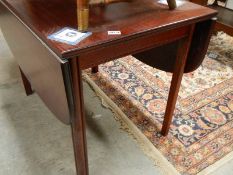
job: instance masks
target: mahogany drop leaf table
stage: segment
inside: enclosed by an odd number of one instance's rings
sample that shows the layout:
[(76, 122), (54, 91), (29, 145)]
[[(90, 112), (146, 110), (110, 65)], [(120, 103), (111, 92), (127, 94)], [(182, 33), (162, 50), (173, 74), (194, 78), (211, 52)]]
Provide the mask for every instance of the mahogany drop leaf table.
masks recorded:
[[(93, 72), (98, 72), (98, 65), (130, 54), (150, 65), (173, 73), (169, 96), (162, 129), (162, 133), (165, 137), (168, 133), (174, 110), (183, 73), (191, 71), (197, 68), (203, 59), (207, 49), (215, 16), (218, 13), (212, 9), (185, 1), (184, 3), (173, 10), (169, 10), (168, 6), (157, 2), (157, 0), (134, 0), (130, 2), (121, 2), (107, 5), (103, 8), (97, 5), (90, 7), (89, 18), (89, 24), (88, 31), (93, 33), (76, 45), (71, 45), (47, 39), (49, 35), (66, 27), (77, 29), (77, 5), (75, 1), (69, 0), (0, 0), (0, 27), (6, 40), (18, 63), (27, 95), (35, 91), (47, 106), (59, 120), (66, 124), (71, 125), (76, 167), (78, 175), (88, 175), (88, 160), (87, 156), (85, 118), (84, 109), (82, 83), (82, 70), (89, 68), (93, 68)], [(108, 31), (120, 31), (122, 35), (108, 35)]]

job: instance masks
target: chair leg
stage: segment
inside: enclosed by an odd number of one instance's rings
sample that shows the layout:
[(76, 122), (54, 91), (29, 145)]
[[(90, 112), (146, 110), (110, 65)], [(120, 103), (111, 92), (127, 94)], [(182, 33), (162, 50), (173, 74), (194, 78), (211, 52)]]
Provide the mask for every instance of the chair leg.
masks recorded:
[(76, 0), (77, 4), (77, 12), (78, 26), (78, 30), (81, 32), (86, 32), (88, 30), (89, 20), (89, 0)]
[(170, 10), (172, 10), (176, 8), (177, 8), (176, 0), (167, 0), (168, 5)]
[(33, 92), (31, 85), (29, 81), (26, 77), (21, 68), (19, 66), (19, 68), (21, 75), (22, 80), (24, 87), (26, 95), (28, 96), (34, 93)]

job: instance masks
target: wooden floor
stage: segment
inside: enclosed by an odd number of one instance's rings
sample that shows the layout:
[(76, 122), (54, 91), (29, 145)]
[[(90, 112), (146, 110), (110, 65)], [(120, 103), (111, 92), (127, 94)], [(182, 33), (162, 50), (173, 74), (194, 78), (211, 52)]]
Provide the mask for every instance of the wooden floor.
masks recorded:
[(220, 30), (221, 32), (221, 30), (227, 33), (232, 36), (233, 36), (233, 10), (229, 9), (219, 6), (215, 5), (211, 5), (210, 7), (216, 9), (218, 12), (218, 23), (216, 25), (216, 30)]

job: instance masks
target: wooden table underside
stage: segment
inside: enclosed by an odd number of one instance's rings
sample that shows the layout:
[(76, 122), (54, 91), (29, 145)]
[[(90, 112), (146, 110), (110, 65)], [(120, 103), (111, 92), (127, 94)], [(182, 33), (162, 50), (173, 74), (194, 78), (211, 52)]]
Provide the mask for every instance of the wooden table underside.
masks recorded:
[[(164, 135), (168, 135), (169, 127), (171, 122), (182, 77), (186, 60), (196, 23), (210, 19), (217, 14), (214, 10), (203, 7), (187, 2), (182, 6), (173, 11), (169, 11), (167, 6), (156, 3), (149, 0), (136, 0), (130, 4), (126, 3), (120, 3), (108, 6), (104, 11), (100, 11), (101, 7), (94, 7), (90, 12), (90, 25), (89, 30), (94, 33), (82, 42), (74, 46), (61, 43), (47, 39), (48, 35), (64, 27), (70, 27), (77, 28), (76, 4), (71, 0), (50, 0), (49, 4), (47, 0), (34, 1), (30, 0), (1, 0), (1, 2), (6, 7), (0, 6), (0, 18), (6, 20), (0, 20), (0, 25), (4, 35), (12, 51), (17, 57), (26, 91), (29, 96), (34, 89), (44, 102), (55, 115), (58, 119), (67, 124), (71, 124), (73, 141), (77, 172), (78, 175), (88, 175), (88, 161), (87, 157), (85, 120), (82, 85), (81, 71), (87, 68), (95, 67), (100, 64), (131, 54), (137, 53), (175, 41), (180, 40), (167, 106), (162, 131)], [(107, 30), (121, 30), (122, 36), (107, 36)], [(29, 47), (34, 51), (35, 55), (31, 55), (27, 52)], [(19, 47), (14, 47), (11, 43), (20, 41)]]

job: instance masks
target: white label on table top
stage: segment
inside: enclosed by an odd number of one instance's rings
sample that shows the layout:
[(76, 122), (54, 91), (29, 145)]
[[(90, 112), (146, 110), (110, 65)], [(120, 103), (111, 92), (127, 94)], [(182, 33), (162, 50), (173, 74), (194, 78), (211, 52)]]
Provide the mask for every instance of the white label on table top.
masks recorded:
[(108, 31), (108, 35), (121, 35), (121, 31)]

